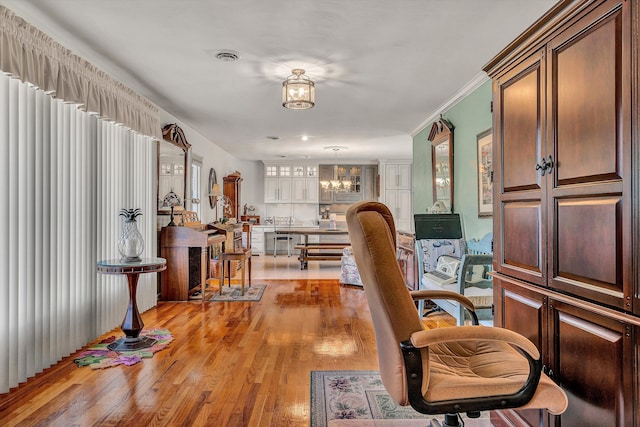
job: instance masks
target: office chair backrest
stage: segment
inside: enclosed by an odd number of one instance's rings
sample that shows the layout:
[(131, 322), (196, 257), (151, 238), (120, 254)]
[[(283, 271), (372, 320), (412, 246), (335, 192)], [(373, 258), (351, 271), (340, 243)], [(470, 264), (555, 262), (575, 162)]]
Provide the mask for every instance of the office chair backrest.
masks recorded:
[(409, 339), (412, 333), (423, 329), (413, 301), (406, 287), (396, 256), (396, 233), (392, 215), (385, 205), (375, 202), (359, 202), (349, 208), (346, 216), (352, 247), (372, 316), (376, 337), (381, 378), (386, 389), (394, 400), (402, 405), (408, 405), (407, 386), (404, 373), (405, 367), (402, 353), (399, 345), (389, 345), (389, 343), (398, 343)]

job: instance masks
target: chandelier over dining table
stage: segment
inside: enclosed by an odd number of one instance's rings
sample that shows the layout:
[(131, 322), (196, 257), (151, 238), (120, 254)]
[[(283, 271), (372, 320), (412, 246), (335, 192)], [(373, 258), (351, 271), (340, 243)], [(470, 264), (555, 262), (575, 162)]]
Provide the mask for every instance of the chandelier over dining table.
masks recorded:
[(347, 179), (341, 179), (339, 171), (339, 167), (337, 163), (337, 156), (339, 151), (348, 148), (346, 147), (334, 146), (324, 148), (333, 150), (336, 159), (336, 163), (333, 168), (333, 178), (329, 180), (321, 180), (320, 183), (322, 190), (336, 192), (349, 192), (353, 183)]

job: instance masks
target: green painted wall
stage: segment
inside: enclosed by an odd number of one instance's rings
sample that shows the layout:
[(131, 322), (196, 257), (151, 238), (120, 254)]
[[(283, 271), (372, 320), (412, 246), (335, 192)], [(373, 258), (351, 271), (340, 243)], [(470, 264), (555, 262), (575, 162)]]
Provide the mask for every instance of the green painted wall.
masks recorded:
[[(454, 125), (454, 211), (462, 215), (466, 239), (479, 238), (492, 231), (492, 218), (478, 218), (477, 145), (476, 137), (480, 133), (492, 127), (492, 115), (490, 110), (491, 94), (491, 82), (487, 81), (481, 86), (447, 111), (442, 116)], [(427, 138), (431, 127), (430, 123), (413, 138), (413, 163), (414, 195), (413, 199), (414, 213), (424, 213), (433, 204), (431, 158), (431, 146)]]

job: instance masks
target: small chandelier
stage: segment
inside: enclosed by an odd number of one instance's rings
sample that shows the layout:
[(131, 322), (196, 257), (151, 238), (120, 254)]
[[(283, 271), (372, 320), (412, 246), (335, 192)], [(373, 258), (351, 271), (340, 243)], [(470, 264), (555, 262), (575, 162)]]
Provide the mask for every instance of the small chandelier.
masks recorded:
[(297, 110), (311, 109), (315, 104), (315, 87), (314, 82), (304, 75), (305, 71), (304, 69), (292, 69), (293, 74), (286, 79), (282, 85), (282, 104), (285, 108)]
[(325, 147), (325, 149), (331, 149), (334, 151), (336, 159), (336, 163), (334, 166), (333, 175), (333, 179), (329, 180), (324, 180), (320, 181), (321, 188), (326, 191), (341, 193), (345, 193), (350, 191), (352, 183), (350, 180), (345, 179), (341, 180), (338, 172), (337, 155), (341, 148), (347, 148), (345, 147), (334, 146), (332, 147)]

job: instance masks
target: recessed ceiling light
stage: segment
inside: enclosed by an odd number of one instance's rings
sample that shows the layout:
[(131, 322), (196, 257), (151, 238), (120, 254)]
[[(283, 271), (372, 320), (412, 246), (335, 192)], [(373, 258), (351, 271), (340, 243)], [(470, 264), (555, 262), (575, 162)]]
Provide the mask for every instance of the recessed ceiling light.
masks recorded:
[(307, 137), (309, 136), (303, 135), (301, 139), (303, 140), (301, 141), (308, 141), (309, 138)]

